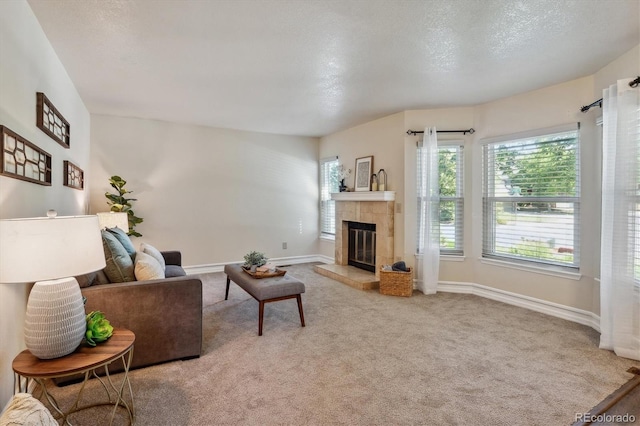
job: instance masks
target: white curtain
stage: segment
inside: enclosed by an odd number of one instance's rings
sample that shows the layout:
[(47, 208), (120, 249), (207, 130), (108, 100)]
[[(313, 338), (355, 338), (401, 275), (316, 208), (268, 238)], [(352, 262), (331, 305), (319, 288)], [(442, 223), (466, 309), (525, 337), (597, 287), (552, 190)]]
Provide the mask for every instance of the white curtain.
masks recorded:
[(424, 132), (424, 136), (420, 152), (423, 169), (418, 184), (418, 191), (422, 206), (420, 210), (422, 215), (421, 226), (419, 230), (422, 234), (423, 247), (419, 247), (422, 255), (422, 261), (420, 267), (421, 277), (418, 277), (418, 289), (425, 294), (436, 294), (439, 271), (440, 241), (439, 228), (439, 180), (437, 134), (435, 127), (431, 128), (426, 127)]
[(632, 359), (640, 360), (640, 177), (639, 169), (640, 139), (640, 102), (639, 89), (630, 87), (628, 80), (621, 80), (603, 91), (603, 160), (601, 248), (601, 302), (600, 325), (601, 330), (600, 347), (614, 351), (617, 355)]

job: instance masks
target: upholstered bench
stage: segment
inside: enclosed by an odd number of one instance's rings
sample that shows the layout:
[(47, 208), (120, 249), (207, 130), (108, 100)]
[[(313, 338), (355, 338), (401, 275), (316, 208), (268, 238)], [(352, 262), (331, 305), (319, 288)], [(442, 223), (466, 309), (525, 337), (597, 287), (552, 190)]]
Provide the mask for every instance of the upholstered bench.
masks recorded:
[(224, 266), (224, 271), (227, 275), (225, 300), (227, 300), (231, 280), (244, 290), (259, 302), (259, 336), (262, 336), (264, 305), (266, 303), (296, 298), (302, 327), (306, 326), (305, 325), (301, 298), (301, 294), (305, 292), (305, 284), (288, 274), (281, 276), (257, 279), (254, 278), (244, 271), (243, 272), (241, 264), (232, 264)]

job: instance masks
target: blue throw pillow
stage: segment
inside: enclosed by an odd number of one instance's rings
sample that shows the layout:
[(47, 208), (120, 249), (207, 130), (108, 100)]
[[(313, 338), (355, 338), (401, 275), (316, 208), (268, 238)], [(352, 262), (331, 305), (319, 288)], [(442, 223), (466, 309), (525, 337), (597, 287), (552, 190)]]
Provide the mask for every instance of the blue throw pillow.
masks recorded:
[(134, 259), (136, 254), (136, 251), (128, 235), (121, 229), (117, 227), (112, 228), (106, 228), (106, 230), (115, 236), (117, 240), (121, 243), (131, 258)]
[(111, 283), (128, 282), (135, 281), (134, 264), (129, 254), (117, 238), (110, 232), (102, 230), (102, 238), (106, 264), (104, 271), (106, 275)]

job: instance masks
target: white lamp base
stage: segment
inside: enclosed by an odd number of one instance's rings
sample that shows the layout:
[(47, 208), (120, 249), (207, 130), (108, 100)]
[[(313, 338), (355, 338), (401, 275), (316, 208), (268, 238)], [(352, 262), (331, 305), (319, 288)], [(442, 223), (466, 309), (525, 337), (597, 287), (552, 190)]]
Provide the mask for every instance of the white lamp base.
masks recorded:
[(80, 344), (86, 331), (86, 319), (82, 295), (77, 280), (72, 277), (53, 280), (36, 282), (30, 293), (27, 306), (24, 334), (26, 346), (33, 355), (41, 359), (50, 359), (64, 356), (74, 351)]

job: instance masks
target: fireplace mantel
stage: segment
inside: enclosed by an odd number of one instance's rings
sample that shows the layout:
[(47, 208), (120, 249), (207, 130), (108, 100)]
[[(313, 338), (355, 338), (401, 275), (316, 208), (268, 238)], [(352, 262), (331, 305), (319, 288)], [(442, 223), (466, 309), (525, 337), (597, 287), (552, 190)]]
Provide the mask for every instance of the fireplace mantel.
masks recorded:
[(337, 201), (395, 201), (395, 191), (361, 191), (359, 192), (347, 192), (331, 193), (331, 199)]

